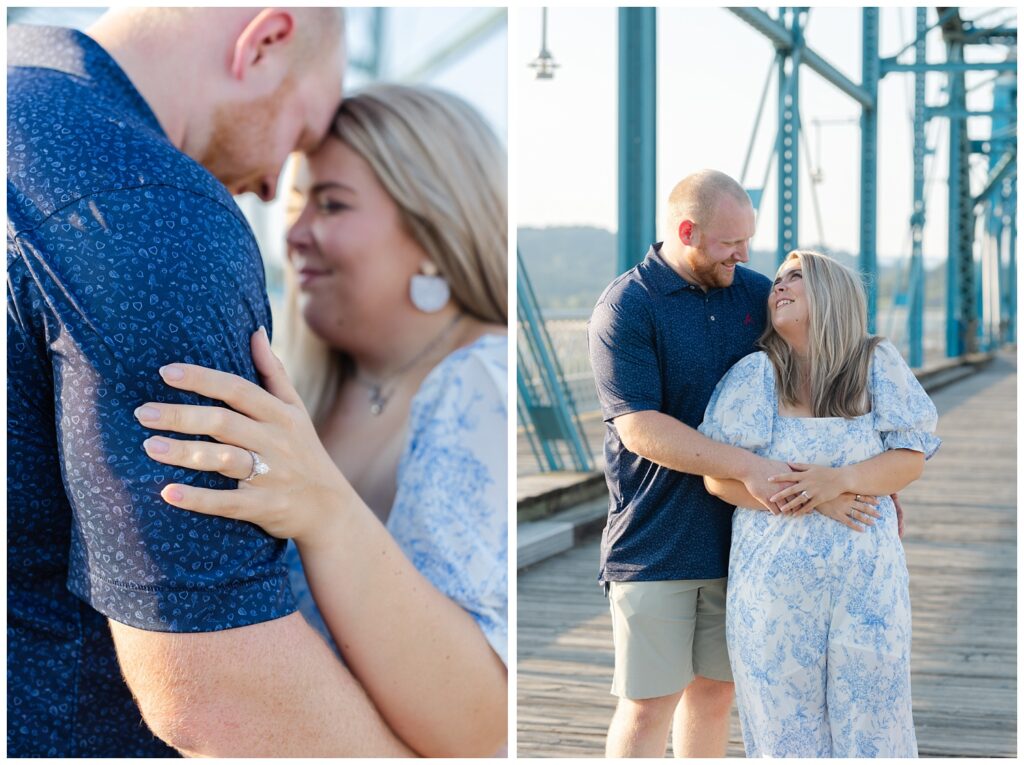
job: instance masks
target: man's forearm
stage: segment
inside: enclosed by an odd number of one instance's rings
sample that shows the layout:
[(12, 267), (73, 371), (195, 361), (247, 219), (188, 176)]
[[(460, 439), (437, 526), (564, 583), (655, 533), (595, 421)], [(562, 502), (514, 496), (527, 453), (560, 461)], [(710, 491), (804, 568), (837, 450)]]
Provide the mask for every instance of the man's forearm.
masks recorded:
[(659, 465), (684, 473), (742, 480), (759, 458), (751, 453), (739, 448), (717, 442), (702, 435), (699, 431), (664, 413), (653, 411), (644, 411), (616, 418), (615, 422), (624, 445), (632, 452)]
[(166, 742), (189, 756), (263, 757), (364, 756), (409, 756), (412, 752), (390, 731), (360, 685), (298, 613), (280, 619), (221, 632), (185, 634), (147, 632), (110, 621), (121, 668), (149, 727)]
[(754, 509), (765, 509), (758, 500), (751, 495), (742, 482), (734, 479), (724, 479), (705, 476), (705, 486), (710, 493), (728, 503), (737, 507), (742, 507)]

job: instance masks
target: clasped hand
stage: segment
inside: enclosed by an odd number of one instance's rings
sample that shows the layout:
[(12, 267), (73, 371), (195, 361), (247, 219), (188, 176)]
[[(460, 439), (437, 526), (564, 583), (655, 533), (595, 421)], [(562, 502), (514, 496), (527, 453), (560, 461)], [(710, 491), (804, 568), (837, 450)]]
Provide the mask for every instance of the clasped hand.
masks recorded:
[(843, 469), (798, 463), (788, 463), (791, 472), (776, 475), (769, 478), (770, 483), (782, 484), (782, 488), (768, 499), (781, 513), (795, 516), (804, 515), (814, 510), (856, 531), (865, 531), (862, 526), (870, 526), (882, 515), (877, 511), (878, 497), (856, 494), (848, 490)]
[(787, 484), (770, 497), (770, 501), (777, 504), (782, 513), (799, 515), (808, 513), (819, 505), (834, 499), (847, 490), (843, 480), (842, 468), (833, 468), (825, 466), (788, 463), (791, 472), (771, 476), (768, 480), (772, 483)]

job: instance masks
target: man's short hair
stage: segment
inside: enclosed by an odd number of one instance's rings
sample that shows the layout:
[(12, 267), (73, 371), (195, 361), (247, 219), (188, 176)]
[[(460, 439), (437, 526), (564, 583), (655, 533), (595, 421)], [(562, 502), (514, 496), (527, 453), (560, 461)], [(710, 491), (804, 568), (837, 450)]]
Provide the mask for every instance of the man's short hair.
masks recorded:
[[(345, 9), (341, 7), (284, 7), (296, 18), (295, 35), (289, 50), (295, 73), (304, 71), (326, 50), (333, 50), (331, 46), (344, 43), (345, 19)], [(206, 10), (186, 7), (141, 7), (127, 10), (134, 15), (135, 23), (166, 28), (169, 33), (174, 31), (174, 25), (194, 14)]]
[(684, 220), (689, 220), (698, 226), (707, 227), (712, 221), (715, 208), (723, 195), (728, 195), (740, 202), (750, 204), (750, 197), (740, 184), (731, 177), (717, 170), (705, 169), (687, 176), (674, 187), (668, 198), (668, 226), (672, 231)]
[(336, 7), (289, 8), (296, 16), (297, 24), (292, 49), (296, 70), (300, 72), (317, 59), (318, 55), (322, 53), (325, 46), (344, 45), (345, 17), (344, 8)]

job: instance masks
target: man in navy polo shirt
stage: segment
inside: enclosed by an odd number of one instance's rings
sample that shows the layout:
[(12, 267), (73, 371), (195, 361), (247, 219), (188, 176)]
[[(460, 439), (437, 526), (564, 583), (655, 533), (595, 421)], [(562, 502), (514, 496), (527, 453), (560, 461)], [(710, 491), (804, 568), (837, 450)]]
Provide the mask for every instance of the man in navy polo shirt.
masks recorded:
[(406, 753), (352, 677), (295, 611), (281, 544), (250, 524), (180, 511), (162, 502), (159, 489), (172, 481), (226, 489), (235, 484), (217, 475), (157, 465), (142, 450), (145, 432), (132, 412), (148, 400), (210, 403), (163, 386), (157, 369), (175, 359), (255, 378), (249, 336), (271, 320), (256, 240), (230, 194), (252, 191), (270, 200), (287, 153), (315, 147), (326, 133), (339, 100), (344, 62), (341, 15), (337, 9), (133, 9), (104, 16), (87, 34), (46, 27), (8, 28), (8, 755), (52, 757), (206, 755), (345, 755)]
[(725, 595), (732, 507), (704, 490), (703, 474), (741, 479), (751, 494), (764, 502), (779, 489), (766, 479), (789, 470), (785, 465), (706, 438), (696, 431), (715, 386), (733, 364), (752, 351), (765, 326), (771, 280), (738, 264), (746, 263), (756, 221), (749, 197), (738, 183), (718, 171), (705, 170), (683, 179), (669, 195), (666, 241), (652, 246), (642, 263), (616, 279), (600, 297), (588, 326), (590, 353), (606, 426), (605, 451), (610, 507), (602, 542), (600, 580), (608, 586), (615, 646), (615, 669), (612, 692), (620, 698), (608, 735), (607, 756), (663, 756), (670, 726), (675, 756), (724, 756), (733, 691), (725, 637)]

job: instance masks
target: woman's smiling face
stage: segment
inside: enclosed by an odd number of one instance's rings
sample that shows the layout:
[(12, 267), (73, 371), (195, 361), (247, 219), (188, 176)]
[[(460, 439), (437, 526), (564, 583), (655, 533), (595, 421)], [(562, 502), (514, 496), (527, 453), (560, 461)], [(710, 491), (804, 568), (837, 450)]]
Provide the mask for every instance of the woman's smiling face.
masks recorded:
[(809, 307), (803, 277), (801, 260), (798, 256), (784, 262), (779, 270), (769, 297), (768, 306), (770, 319), (775, 329), (788, 343), (795, 333), (805, 337), (808, 330), (809, 320)]
[(317, 335), (336, 347), (345, 347), (347, 335), (366, 323), (385, 319), (400, 309), (409, 308), (408, 287), (411, 276), (418, 272), (427, 255), (406, 230), (398, 207), (377, 178), (368, 162), (343, 142), (330, 137), (317, 151), (309, 155), (305, 176), (297, 183), (304, 198), (304, 208), (288, 234), (289, 257), (295, 270), (302, 297), (300, 304), (306, 321)]

